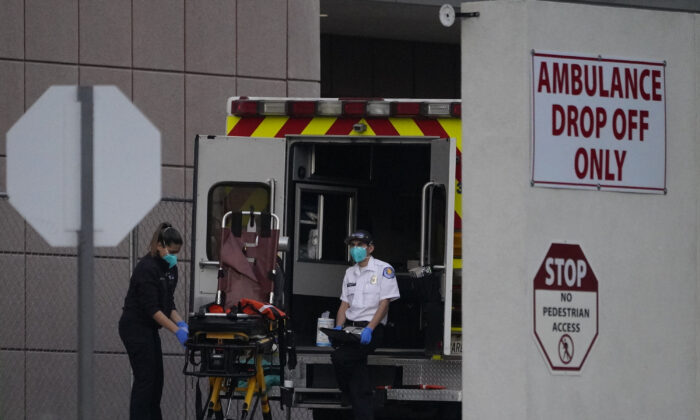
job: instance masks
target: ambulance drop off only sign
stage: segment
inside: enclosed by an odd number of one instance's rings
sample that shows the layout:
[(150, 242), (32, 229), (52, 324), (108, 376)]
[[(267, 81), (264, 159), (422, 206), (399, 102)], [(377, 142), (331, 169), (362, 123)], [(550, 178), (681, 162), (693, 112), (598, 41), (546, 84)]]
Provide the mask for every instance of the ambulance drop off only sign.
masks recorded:
[(580, 246), (575, 244), (552, 243), (534, 279), (534, 332), (537, 343), (552, 373), (579, 373), (591, 350), (598, 334), (598, 281)]
[(567, 55), (532, 51), (532, 112), (533, 118), (532, 185), (560, 188), (595, 189), (629, 192), (666, 193), (666, 119), (665, 96), (665, 63), (640, 59), (623, 59), (595, 56)]

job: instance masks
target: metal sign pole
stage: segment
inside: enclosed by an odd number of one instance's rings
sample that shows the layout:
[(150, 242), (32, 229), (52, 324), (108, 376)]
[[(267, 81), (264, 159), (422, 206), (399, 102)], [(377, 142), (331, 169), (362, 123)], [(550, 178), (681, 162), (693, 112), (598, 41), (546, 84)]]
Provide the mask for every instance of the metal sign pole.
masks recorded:
[(94, 343), (94, 227), (93, 166), (94, 146), (93, 142), (94, 134), (94, 99), (92, 86), (78, 86), (78, 100), (81, 104), (81, 222), (78, 240), (78, 302), (79, 306), (78, 319), (78, 401), (79, 419), (86, 420), (94, 418), (94, 380), (93, 375)]

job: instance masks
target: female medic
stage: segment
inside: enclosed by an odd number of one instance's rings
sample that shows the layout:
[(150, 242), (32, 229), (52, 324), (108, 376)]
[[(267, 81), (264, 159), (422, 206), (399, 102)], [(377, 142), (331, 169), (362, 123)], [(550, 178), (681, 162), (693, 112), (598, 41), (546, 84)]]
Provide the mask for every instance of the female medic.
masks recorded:
[(119, 324), (119, 334), (128, 354), (134, 378), (131, 394), (130, 407), (130, 419), (162, 420), (160, 404), (164, 380), (161, 344), (158, 330), (163, 327), (174, 333), (183, 346), (187, 338), (188, 332), (187, 325), (177, 312), (174, 302), (174, 293), (178, 281), (177, 254), (180, 250), (183, 242), (181, 234), (170, 223), (161, 223), (153, 235), (148, 252), (138, 263), (132, 273)]

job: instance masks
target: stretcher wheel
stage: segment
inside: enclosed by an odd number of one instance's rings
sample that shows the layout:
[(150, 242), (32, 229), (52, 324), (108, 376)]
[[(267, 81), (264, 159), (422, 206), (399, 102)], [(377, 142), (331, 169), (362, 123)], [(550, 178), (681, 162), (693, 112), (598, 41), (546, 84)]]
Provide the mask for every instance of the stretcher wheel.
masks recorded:
[(208, 412), (206, 419), (209, 420), (224, 420), (223, 412), (221, 411), (215, 411), (210, 409)]

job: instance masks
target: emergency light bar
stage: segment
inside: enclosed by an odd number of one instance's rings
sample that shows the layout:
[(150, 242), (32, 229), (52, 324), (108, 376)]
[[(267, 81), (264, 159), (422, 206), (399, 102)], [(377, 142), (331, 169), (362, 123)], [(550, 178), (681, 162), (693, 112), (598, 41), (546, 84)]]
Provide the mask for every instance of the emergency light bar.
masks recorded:
[(374, 118), (391, 117), (399, 117), (448, 118), (461, 117), (461, 103), (454, 100), (436, 101), (414, 100), (409, 99), (393, 100), (374, 99), (370, 100), (362, 99), (302, 99), (231, 97), (229, 101), (229, 114), (241, 117), (277, 116), (306, 117), (322, 116), (333, 117)]

